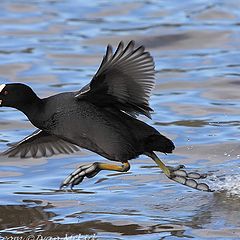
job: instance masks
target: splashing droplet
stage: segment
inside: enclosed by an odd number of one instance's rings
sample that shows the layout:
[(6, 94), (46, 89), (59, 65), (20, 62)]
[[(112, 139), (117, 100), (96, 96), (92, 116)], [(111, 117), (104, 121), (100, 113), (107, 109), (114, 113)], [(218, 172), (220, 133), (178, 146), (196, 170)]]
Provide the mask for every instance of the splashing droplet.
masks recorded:
[(211, 176), (211, 189), (214, 189), (214, 191), (219, 192), (225, 192), (227, 196), (239, 196), (240, 198), (240, 175), (222, 176), (213, 176), (215, 175)]

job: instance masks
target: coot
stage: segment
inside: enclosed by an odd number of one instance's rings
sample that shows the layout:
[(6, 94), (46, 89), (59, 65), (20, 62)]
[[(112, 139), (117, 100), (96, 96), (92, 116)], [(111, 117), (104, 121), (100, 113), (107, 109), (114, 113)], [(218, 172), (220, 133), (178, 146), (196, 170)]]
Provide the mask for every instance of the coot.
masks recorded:
[(74, 186), (80, 183), (85, 177), (91, 178), (103, 170), (109, 170), (121, 172), (126, 172), (131, 168), (128, 161), (144, 154), (152, 158), (168, 178), (185, 185), (202, 191), (211, 191), (206, 184), (195, 181), (206, 176), (194, 172), (188, 173), (184, 170), (182, 165), (174, 168), (166, 166), (157, 156), (154, 151), (171, 154), (175, 147), (171, 140), (159, 133), (156, 129), (137, 119), (137, 114), (142, 114), (150, 118), (152, 110), (149, 106), (149, 96), (155, 84), (154, 76), (155, 72), (153, 59), (143, 46), (136, 47), (134, 41), (130, 41), (126, 47), (121, 41), (113, 54), (112, 45), (107, 46), (106, 53), (98, 70), (90, 82), (79, 91), (62, 93), (42, 99), (40, 99), (30, 87), (24, 84), (18, 83), (4, 84), (0, 85), (0, 106), (11, 107), (17, 109), (25, 114), (29, 120), (38, 130), (14, 145), (2, 154), (9, 157), (31, 158), (48, 157), (58, 154), (68, 154), (78, 151), (80, 147), (90, 150), (110, 160), (121, 163), (121, 165), (96, 162), (92, 164), (80, 166), (63, 181), (61, 187)]

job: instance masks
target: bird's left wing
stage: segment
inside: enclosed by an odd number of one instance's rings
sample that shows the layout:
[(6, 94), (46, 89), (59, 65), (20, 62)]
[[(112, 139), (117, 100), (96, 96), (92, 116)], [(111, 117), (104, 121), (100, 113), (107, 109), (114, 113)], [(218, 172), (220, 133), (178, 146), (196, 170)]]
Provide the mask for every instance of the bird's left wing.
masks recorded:
[(75, 145), (57, 137), (58, 136), (51, 135), (41, 130), (38, 130), (33, 133), (21, 141), (17, 143), (11, 144), (11, 147), (7, 150), (0, 155), (2, 155), (10, 157), (31, 158), (29, 157), (36, 158), (45, 157), (49, 157), (53, 155), (64, 154), (68, 154), (73, 153), (79, 151), (79, 147)]
[(143, 114), (150, 117), (150, 111), (152, 110), (149, 106), (149, 99), (151, 91), (155, 84), (154, 74), (155, 74), (153, 59), (143, 46), (136, 47), (134, 41), (130, 41), (125, 47), (121, 41), (113, 54), (112, 45), (108, 45), (106, 53), (98, 70), (91, 82), (81, 89), (75, 96), (78, 99), (85, 99), (101, 107), (112, 107), (116, 109), (121, 110), (133, 115), (138, 114)]

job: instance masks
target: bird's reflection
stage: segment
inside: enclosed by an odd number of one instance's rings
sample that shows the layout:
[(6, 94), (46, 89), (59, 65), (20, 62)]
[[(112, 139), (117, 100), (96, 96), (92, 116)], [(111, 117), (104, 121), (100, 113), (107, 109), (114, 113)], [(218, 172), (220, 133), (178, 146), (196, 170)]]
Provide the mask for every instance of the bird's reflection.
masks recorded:
[[(43, 236), (53, 236), (64, 237), (67, 233), (73, 235), (97, 235), (99, 233), (106, 232), (126, 236), (133, 236), (158, 233), (174, 236), (181, 237), (191, 237), (187, 230), (190, 226), (193, 230), (203, 229), (207, 226), (217, 226), (217, 224), (224, 226), (233, 226), (240, 225), (239, 211), (240, 205), (240, 197), (229, 197), (222, 193), (215, 193), (203, 196), (198, 195), (189, 200), (188, 198), (181, 199), (180, 204), (171, 207), (173, 212), (178, 211), (181, 206), (186, 206), (187, 202), (199, 201), (198, 208), (196, 208), (194, 215), (186, 217), (185, 219), (176, 217), (170, 218), (164, 224), (160, 221), (168, 211), (159, 207), (161, 205), (155, 205), (153, 220), (147, 223), (139, 221), (131, 222), (132, 221), (121, 222), (106, 218), (100, 217), (105, 214), (110, 215), (118, 214), (111, 212), (101, 212), (91, 211), (93, 212), (79, 211), (67, 216), (63, 217), (66, 218), (70, 217), (79, 219), (73, 223), (62, 223), (55, 210), (54, 206), (50, 203), (44, 204), (40, 201), (36, 201), (32, 202), (27, 199), (23, 205), (14, 205), (0, 206), (1, 217), (0, 228), (2, 236), (16, 235), (21, 236), (25, 236), (31, 233), (37, 234), (38, 232)], [(123, 209), (123, 214), (128, 216), (130, 220), (131, 216), (137, 219), (138, 212), (133, 212)], [(82, 220), (84, 214), (92, 214), (97, 219)], [(216, 223), (215, 219), (221, 219), (221, 223)]]

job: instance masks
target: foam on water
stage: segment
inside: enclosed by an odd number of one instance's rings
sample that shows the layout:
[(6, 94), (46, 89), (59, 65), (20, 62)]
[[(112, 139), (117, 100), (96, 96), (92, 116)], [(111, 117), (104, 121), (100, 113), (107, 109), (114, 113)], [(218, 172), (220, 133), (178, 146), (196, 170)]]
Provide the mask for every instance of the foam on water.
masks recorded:
[(215, 175), (211, 176), (211, 180), (210, 178), (211, 183), (209, 183), (211, 189), (217, 192), (222, 192), (226, 193), (227, 196), (236, 196), (240, 197), (240, 174), (236, 174), (238, 175), (222, 176), (217, 176)]

